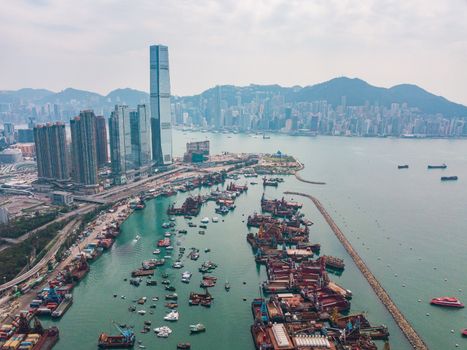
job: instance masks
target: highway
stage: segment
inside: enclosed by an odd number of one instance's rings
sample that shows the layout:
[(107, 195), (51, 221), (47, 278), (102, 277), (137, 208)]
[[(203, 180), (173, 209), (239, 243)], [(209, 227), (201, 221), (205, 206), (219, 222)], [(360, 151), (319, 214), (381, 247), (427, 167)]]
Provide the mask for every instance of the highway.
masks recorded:
[(23, 282), (32, 277), (36, 274), (51, 260), (52, 260), (69, 233), (79, 226), (80, 220), (74, 219), (67, 224), (58, 234), (56, 240), (54, 244), (48, 251), (44, 257), (32, 268), (28, 271), (23, 274), (4, 284), (0, 285), (0, 293), (3, 291)]

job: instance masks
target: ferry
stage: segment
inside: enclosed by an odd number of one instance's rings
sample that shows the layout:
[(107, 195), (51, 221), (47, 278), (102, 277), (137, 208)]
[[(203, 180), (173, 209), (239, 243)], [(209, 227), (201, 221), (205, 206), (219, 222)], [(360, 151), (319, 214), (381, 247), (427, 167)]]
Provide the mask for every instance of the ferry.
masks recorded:
[(457, 298), (453, 297), (436, 297), (438, 298), (433, 298), (430, 303), (430, 304), (440, 306), (456, 308), (463, 308), (464, 304), (460, 302)]

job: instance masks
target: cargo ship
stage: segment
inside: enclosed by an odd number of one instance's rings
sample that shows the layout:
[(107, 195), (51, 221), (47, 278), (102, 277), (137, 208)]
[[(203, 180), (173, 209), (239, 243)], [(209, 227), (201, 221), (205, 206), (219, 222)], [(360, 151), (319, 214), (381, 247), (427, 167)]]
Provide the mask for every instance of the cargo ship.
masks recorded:
[(66, 311), (70, 308), (73, 302), (73, 298), (72, 294), (66, 294), (61, 302), (57, 308), (52, 312), (51, 317), (54, 318), (59, 318), (63, 316)]
[(338, 257), (326, 256), (326, 255), (321, 258), (324, 259), (326, 267), (329, 268), (339, 270), (344, 270), (345, 266), (343, 259), (337, 258)]
[(120, 335), (109, 335), (106, 333), (101, 333), (98, 340), (98, 347), (102, 349), (130, 348), (134, 346), (135, 341), (135, 337), (134, 333), (130, 328), (122, 327), (114, 323), (115, 328), (119, 331)]
[(444, 164), (438, 165), (428, 165), (427, 168), (430, 169), (446, 169), (447, 167), (447, 165), (443, 163)]
[(438, 298), (433, 298), (430, 303), (430, 304), (439, 306), (457, 308), (463, 308), (464, 304), (460, 302), (457, 298), (453, 297), (436, 297)]
[(441, 181), (454, 181), (458, 180), (458, 176), (443, 176), (442, 178), (441, 176)]
[(17, 349), (40, 350), (51, 350), (57, 342), (59, 338), (59, 331), (57, 327), (43, 328), (39, 320), (35, 317), (33, 317), (34, 324), (32, 328), (30, 325), (31, 319), (29, 318), (31, 314), (22, 313), (18, 318), (14, 319), (10, 325), (3, 325), (2, 330), (7, 326), (11, 330), (7, 333), (0, 332), (0, 345), (3, 338), (5, 341), (0, 349)]

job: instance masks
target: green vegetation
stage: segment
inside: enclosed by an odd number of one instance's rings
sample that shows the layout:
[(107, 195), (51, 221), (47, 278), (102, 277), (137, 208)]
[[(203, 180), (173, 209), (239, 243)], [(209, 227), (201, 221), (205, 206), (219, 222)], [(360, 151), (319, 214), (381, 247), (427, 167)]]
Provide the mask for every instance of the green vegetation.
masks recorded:
[(280, 157), (275, 155), (271, 155), (273, 156), (265, 156), (263, 157), (264, 161), (275, 163), (294, 162), (296, 162), (295, 158), (293, 156), (285, 155), (281, 155)]
[(53, 220), (57, 217), (57, 212), (52, 212), (41, 215), (37, 213), (34, 217), (20, 218), (5, 225), (0, 225), (0, 237), (9, 238), (16, 238), (49, 222)]
[(14, 278), (28, 263), (29, 257), (34, 249), (38, 253), (38, 257), (46, 254), (44, 249), (48, 244), (67, 223), (67, 220), (61, 222), (52, 224), (46, 228), (41, 230), (21, 243), (12, 246), (0, 252), (0, 283), (8, 281)]

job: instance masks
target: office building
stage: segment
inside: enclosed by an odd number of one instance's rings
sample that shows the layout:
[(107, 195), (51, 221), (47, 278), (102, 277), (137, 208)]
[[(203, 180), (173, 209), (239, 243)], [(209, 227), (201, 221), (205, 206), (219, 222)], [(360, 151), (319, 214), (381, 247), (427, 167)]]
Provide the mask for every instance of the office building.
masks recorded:
[(204, 140), (206, 141), (190, 142), (186, 143), (186, 152), (184, 155), (184, 161), (187, 162), (202, 162), (207, 159), (207, 157), (209, 154), (210, 144), (209, 140)]
[(106, 120), (104, 116), (96, 116), (96, 140), (97, 160), (99, 168), (103, 167), (107, 165), (109, 156), (108, 155), (107, 129), (106, 124)]
[(70, 175), (67, 156), (68, 158), (66, 139), (65, 124), (61, 122), (49, 123), (44, 125), (38, 124), (33, 130), (36, 156), (38, 173), (38, 178), (45, 180), (69, 180)]
[(11, 144), (15, 142), (15, 128), (13, 123), (5, 122), (3, 126), (4, 130), (4, 136), (7, 143), (7, 144)]
[(132, 153), (130, 119), (130, 110), (127, 106), (117, 105), (111, 115), (109, 120), (110, 151), (112, 175), (116, 184), (123, 184), (127, 182), (126, 172), (134, 167), (133, 164)]
[(52, 193), (52, 203), (56, 205), (65, 206), (69, 206), (73, 204), (74, 200), (73, 195), (70, 193), (62, 191), (55, 191), (53, 192)]
[(172, 129), (171, 116), (170, 93), (169, 59), (167, 46), (154, 45), (150, 47), (150, 99), (151, 121), (152, 143), (152, 153), (153, 159), (157, 165), (169, 165), (172, 161)]
[(132, 158), (135, 168), (139, 168), (148, 165), (152, 163), (151, 124), (149, 109), (147, 105), (138, 105), (137, 110), (135, 111), (130, 111), (131, 144), (132, 154)]
[(73, 180), (77, 183), (85, 186), (92, 187), (98, 185), (98, 174), (96, 135), (96, 118), (94, 112), (91, 110), (81, 111), (79, 116), (70, 120), (70, 124), (72, 141), (72, 152)]

